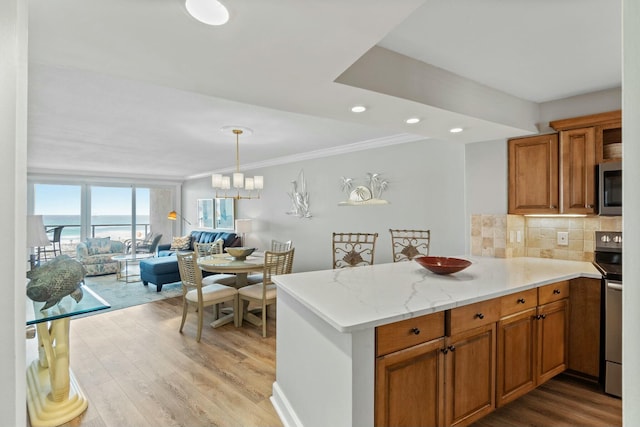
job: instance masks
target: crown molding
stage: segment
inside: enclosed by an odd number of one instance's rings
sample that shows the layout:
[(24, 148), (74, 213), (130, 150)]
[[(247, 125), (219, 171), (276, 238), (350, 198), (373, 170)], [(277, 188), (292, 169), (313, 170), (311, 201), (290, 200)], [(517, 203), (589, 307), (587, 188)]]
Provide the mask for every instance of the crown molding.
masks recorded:
[[(251, 163), (242, 165), (242, 170), (244, 171), (287, 164), (302, 161), (334, 156), (372, 149), (429, 139), (430, 138), (420, 135), (404, 133), (386, 137), (367, 140), (341, 146), (334, 147), (270, 159), (264, 161)], [(230, 168), (221, 169), (207, 173), (203, 173), (189, 176), (184, 179), (188, 180), (198, 179), (209, 176), (213, 173), (228, 173), (235, 172), (235, 168), (229, 167)]]

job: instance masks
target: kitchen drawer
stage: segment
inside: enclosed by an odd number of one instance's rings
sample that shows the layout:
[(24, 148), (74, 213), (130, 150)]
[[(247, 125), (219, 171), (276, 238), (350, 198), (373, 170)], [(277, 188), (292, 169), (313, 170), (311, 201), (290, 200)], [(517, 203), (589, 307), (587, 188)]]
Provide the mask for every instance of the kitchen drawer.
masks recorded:
[(551, 302), (559, 300), (564, 298), (568, 298), (569, 294), (569, 281), (562, 281), (552, 284), (543, 286), (538, 288), (538, 304), (541, 305)]
[(500, 299), (501, 305), (501, 317), (505, 317), (537, 306), (538, 296), (537, 288), (519, 292), (501, 297)]
[(499, 297), (489, 300), (464, 306), (446, 311), (446, 317), (445, 328), (447, 336), (451, 336), (461, 332), (496, 322), (500, 319), (501, 302)]
[(377, 327), (376, 330), (376, 356), (380, 356), (439, 338), (444, 337), (444, 311), (417, 317)]

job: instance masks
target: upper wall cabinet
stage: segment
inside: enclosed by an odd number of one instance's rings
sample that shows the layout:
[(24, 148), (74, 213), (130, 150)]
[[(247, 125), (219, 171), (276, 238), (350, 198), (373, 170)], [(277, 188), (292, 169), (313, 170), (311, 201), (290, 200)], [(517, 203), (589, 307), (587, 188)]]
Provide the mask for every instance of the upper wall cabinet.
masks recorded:
[(560, 132), (560, 149), (561, 213), (572, 214), (596, 214), (596, 195), (595, 168), (596, 164), (595, 143), (595, 131), (593, 127), (568, 130)]
[(611, 161), (621, 161), (622, 155), (622, 117), (621, 110), (617, 110), (609, 112), (567, 119), (558, 120), (550, 122), (549, 126), (561, 133), (565, 131), (581, 129), (592, 129), (595, 137), (595, 163), (601, 163)]
[(596, 214), (596, 164), (608, 161), (621, 161), (621, 111), (610, 112), (550, 122), (550, 126), (559, 132), (556, 134), (519, 138), (509, 140), (509, 214)]
[(509, 192), (508, 196), (509, 214), (554, 214), (559, 212), (559, 206), (558, 139), (557, 133), (512, 139), (508, 141), (509, 167)]

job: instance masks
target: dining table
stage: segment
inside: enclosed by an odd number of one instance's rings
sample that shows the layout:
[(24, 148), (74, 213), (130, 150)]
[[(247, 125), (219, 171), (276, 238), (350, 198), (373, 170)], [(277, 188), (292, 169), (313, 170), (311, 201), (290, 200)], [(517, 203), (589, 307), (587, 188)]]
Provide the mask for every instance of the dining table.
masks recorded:
[[(264, 268), (264, 253), (259, 252), (255, 252), (244, 259), (236, 259), (227, 253), (210, 255), (198, 258), (197, 262), (200, 268), (204, 271), (216, 273), (220, 273), (235, 274), (235, 281), (232, 285), (238, 289), (248, 285), (247, 277), (249, 273), (253, 273), (262, 272)], [(262, 320), (249, 310), (243, 318), (256, 326), (261, 326)], [(236, 323), (236, 327), (241, 326)]]

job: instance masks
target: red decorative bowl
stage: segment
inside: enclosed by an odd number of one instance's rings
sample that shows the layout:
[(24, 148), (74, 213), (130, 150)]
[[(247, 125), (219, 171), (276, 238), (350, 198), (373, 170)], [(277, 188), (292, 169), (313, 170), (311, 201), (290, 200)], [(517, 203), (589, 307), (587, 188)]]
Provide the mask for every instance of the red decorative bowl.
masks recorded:
[(413, 259), (422, 266), (434, 273), (444, 275), (458, 272), (463, 270), (472, 264), (470, 261), (462, 259), (449, 257), (425, 256), (415, 258)]

